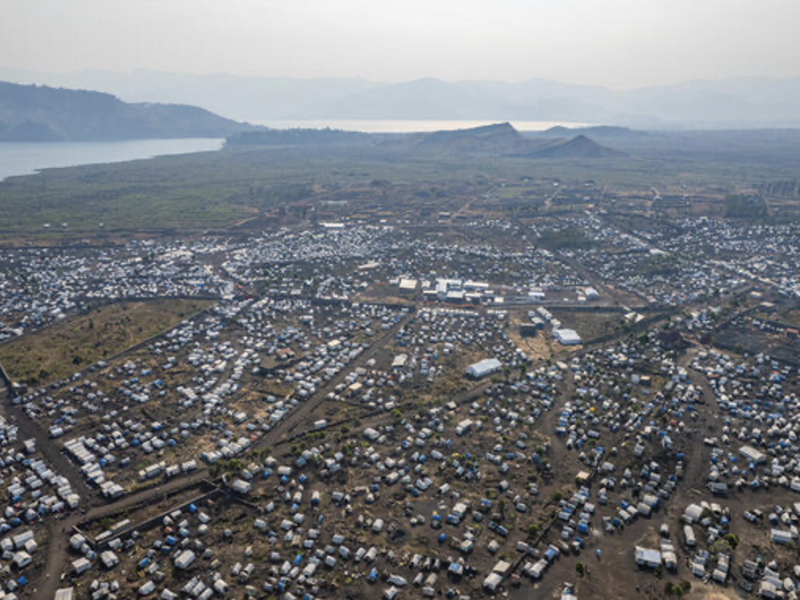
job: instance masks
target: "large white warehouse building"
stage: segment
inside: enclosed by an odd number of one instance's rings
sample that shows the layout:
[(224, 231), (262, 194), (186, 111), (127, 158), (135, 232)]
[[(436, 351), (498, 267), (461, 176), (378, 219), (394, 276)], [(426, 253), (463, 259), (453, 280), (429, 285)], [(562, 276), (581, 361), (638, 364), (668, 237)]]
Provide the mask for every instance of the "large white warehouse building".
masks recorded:
[(500, 371), (502, 367), (502, 363), (498, 360), (494, 358), (489, 359), (485, 359), (469, 366), (466, 371), (468, 376), (475, 379), (479, 379)]

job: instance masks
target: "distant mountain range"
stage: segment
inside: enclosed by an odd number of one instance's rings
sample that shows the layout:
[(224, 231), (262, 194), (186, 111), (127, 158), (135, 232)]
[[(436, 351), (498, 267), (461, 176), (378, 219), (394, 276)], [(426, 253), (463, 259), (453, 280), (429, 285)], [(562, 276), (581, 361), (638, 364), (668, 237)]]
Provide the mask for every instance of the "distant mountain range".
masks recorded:
[(29, 85), (22, 85), (0, 82), (0, 141), (100, 141), (160, 138), (226, 137), (235, 133), (256, 129), (251, 126), (220, 117), (204, 109), (193, 106), (142, 103), (136, 104), (126, 103), (109, 94), (90, 91), (71, 90)]
[(91, 71), (69, 74), (48, 74), (18, 71), (0, 68), (0, 78), (21, 83), (37, 83), (108, 91), (129, 102), (151, 101), (197, 105), (234, 119), (257, 122), (285, 119), (297, 120), (400, 119), (548, 121), (620, 125), (647, 129), (800, 127), (800, 76), (791, 78), (747, 77), (696, 81), (624, 91), (538, 79), (515, 83), (480, 81), (447, 82), (435, 79), (422, 79), (400, 83), (386, 83), (355, 79), (302, 79), (221, 75), (174, 74), (142, 70), (124, 73)]

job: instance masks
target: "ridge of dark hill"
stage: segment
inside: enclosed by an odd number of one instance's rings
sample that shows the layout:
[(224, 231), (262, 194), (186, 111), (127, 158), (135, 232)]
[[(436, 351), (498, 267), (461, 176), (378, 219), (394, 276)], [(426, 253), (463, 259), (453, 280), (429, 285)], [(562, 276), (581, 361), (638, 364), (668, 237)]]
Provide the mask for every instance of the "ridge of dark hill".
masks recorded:
[(505, 154), (513, 152), (524, 146), (526, 142), (522, 135), (509, 123), (505, 122), (468, 129), (436, 131), (425, 135), (417, 142), (416, 147), (427, 150), (451, 152), (475, 152), (499, 154)]
[(536, 138), (532, 139), (525, 137), (508, 122), (469, 129), (446, 131), (439, 131), (424, 135), (413, 147), (430, 151), (453, 153), (476, 153), (506, 156), (516, 156), (550, 158), (602, 158), (626, 156), (621, 152), (601, 145), (582, 134), (569, 140)]
[(126, 103), (107, 93), (0, 82), (0, 141), (38, 142), (43, 141), (105, 141), (159, 138), (226, 137), (241, 131), (256, 130), (253, 126), (226, 119), (199, 107), (183, 105), (140, 103), (136, 104)]
[(268, 129), (255, 132), (245, 132), (229, 137), (226, 143), (228, 147), (257, 146), (293, 146), (314, 147), (337, 146), (360, 147), (381, 147), (403, 153), (423, 152), (454, 156), (471, 155), (512, 156), (530, 158), (596, 158), (624, 156), (624, 153), (605, 147), (582, 135), (569, 140), (546, 138), (526, 138), (508, 122), (467, 129), (453, 130), (443, 130), (427, 133), (378, 134), (328, 129), (290, 129), (286, 130)]
[(618, 138), (639, 137), (647, 135), (647, 132), (618, 126), (599, 125), (599, 126), (576, 127), (572, 128), (564, 126), (555, 126), (541, 132), (535, 132), (533, 135), (547, 137), (559, 137), (566, 138), (582, 134), (588, 137), (599, 138)]
[(542, 158), (609, 158), (626, 156), (626, 154), (599, 144), (582, 134), (567, 141), (536, 150), (528, 156)]

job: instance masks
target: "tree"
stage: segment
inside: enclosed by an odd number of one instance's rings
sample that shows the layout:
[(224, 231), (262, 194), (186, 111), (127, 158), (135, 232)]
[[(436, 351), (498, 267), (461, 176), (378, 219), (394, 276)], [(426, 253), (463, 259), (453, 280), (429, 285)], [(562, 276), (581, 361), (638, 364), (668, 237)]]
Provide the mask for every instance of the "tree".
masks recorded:
[(739, 537), (733, 533), (729, 533), (724, 536), (724, 538), (733, 550), (739, 545)]

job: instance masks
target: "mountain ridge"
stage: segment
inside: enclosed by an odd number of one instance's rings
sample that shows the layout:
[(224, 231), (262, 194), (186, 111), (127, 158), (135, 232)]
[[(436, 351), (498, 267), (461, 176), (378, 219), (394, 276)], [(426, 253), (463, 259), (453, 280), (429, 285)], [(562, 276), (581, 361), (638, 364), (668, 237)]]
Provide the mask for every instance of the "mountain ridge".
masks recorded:
[(536, 151), (531, 156), (538, 158), (614, 158), (627, 156), (626, 154), (599, 144), (585, 135), (581, 134), (562, 143), (549, 146)]
[(199, 105), (219, 114), (250, 122), (321, 119), (326, 120), (365, 119), (430, 119), (554, 121), (584, 123), (604, 123), (647, 129), (800, 127), (800, 115), (795, 108), (800, 102), (800, 75), (786, 78), (754, 77), (735, 77), (716, 80), (708, 79), (623, 90), (533, 78), (515, 83), (492, 81), (443, 81), (431, 77), (402, 82), (384, 82), (353, 78), (306, 78), (242, 76), (229, 74), (199, 75), (140, 70), (123, 73), (104, 71), (89, 71), (67, 74), (48, 74), (0, 68), (0, 77), (23, 83), (43, 83), (108, 91), (129, 102), (148, 100)]
[(0, 81), (0, 140), (32, 142), (55, 141), (106, 141), (160, 138), (225, 137), (241, 131), (254, 130), (253, 126), (226, 119), (197, 106), (153, 103), (125, 103), (113, 95), (101, 92), (9, 83)]

